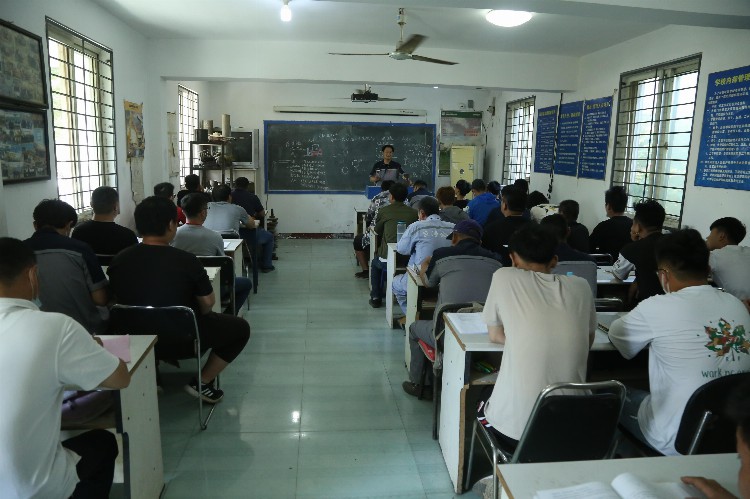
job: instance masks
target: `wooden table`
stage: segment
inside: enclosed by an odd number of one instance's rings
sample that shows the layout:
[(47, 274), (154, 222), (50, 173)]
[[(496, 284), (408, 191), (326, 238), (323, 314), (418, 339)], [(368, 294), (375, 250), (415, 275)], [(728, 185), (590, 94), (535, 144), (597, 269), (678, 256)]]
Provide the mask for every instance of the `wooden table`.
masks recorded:
[(243, 239), (223, 239), (224, 247), (224, 253), (232, 258), (234, 263), (234, 270), (235, 276), (244, 276), (244, 267), (242, 245), (244, 241)]
[(355, 219), (354, 230), (355, 228), (354, 235), (356, 236), (364, 234), (366, 229), (366, 220), (367, 210), (360, 210), (355, 207)]
[(393, 328), (394, 312), (394, 298), (392, 290), (393, 279), (397, 268), (396, 257), (397, 252), (396, 249), (397, 243), (388, 243), (387, 256), (387, 274), (385, 294), (385, 308), (386, 322), (389, 328)]
[(205, 267), (209, 279), (214, 293), (215, 301), (212, 310), (213, 312), (222, 313), (221, 300), (220, 268), (221, 267)]
[(421, 312), (425, 307), (425, 303), (432, 303), (434, 306), (434, 301), (430, 301), (429, 297), (436, 298), (435, 294), (428, 293), (430, 289), (437, 292), (437, 288), (430, 288), (425, 286), (419, 273), (413, 268), (409, 267), (406, 271), (407, 275), (407, 301), (405, 331), (405, 362), (407, 373), (410, 368), (411, 355), (409, 341), (409, 329), (412, 323), (421, 319)]
[(537, 491), (572, 486), (594, 481), (608, 483), (621, 473), (630, 472), (647, 482), (655, 483), (664, 482), (679, 482), (681, 476), (701, 476), (717, 480), (724, 487), (734, 494), (738, 496), (737, 475), (740, 465), (737, 454), (715, 454), (711, 455), (677, 456), (610, 460), (520, 464), (500, 464), (498, 468), (503, 496), (512, 499), (531, 499)]
[[(121, 437), (123, 450), (122, 455), (125, 497), (136, 499), (158, 499), (164, 487), (160, 426), (156, 388), (156, 370), (154, 354), (154, 346), (157, 340), (156, 335), (131, 335), (130, 340), (131, 361), (126, 364), (131, 376), (130, 385), (126, 388), (114, 391), (115, 420), (113, 425), (110, 418), (98, 419), (84, 425), (64, 428), (65, 430), (102, 428), (114, 428)], [(100, 338), (110, 338), (114, 336), (101, 335)]]
[[(475, 358), (487, 353), (502, 353), (504, 346), (490, 341), (481, 313), (462, 314), (448, 313), (445, 317), (446, 328), (444, 346), (442, 385), (442, 392), (440, 403), (439, 441), (445, 462), (456, 492), (461, 494), (464, 480), (464, 467), (468, 446), (464, 444), (471, 435), (471, 430), (476, 411), (467, 396), (472, 388), (494, 385), (498, 373), (484, 374), (473, 372), (471, 368)], [(598, 329), (590, 351), (616, 351), (605, 332)], [(607, 325), (619, 314), (611, 312), (601, 312), (596, 314), (600, 323)], [(484, 332), (473, 335), (470, 330)]]

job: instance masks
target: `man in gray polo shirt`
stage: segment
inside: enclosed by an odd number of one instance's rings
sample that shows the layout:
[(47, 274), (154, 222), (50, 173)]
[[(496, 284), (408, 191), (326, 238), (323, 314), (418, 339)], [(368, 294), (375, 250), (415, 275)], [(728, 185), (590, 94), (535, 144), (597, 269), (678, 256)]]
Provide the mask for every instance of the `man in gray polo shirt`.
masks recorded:
[[(493, 274), (497, 269), (502, 268), (500, 255), (481, 247), (481, 241), (483, 230), (480, 224), (473, 220), (465, 220), (456, 224), (451, 237), (452, 246), (435, 250), (432, 256), (423, 262), (421, 276), (427, 287), (439, 286), (438, 300), (436, 306), (436, 311), (444, 304), (460, 302), (485, 301), (488, 294)], [(422, 389), (418, 384), (425, 361), (425, 357), (419, 346), (419, 339), (433, 347), (435, 346), (434, 330), (434, 320), (417, 320), (409, 327), (409, 340), (411, 359), (409, 374), (410, 380), (403, 382), (402, 386), (405, 392), (417, 397)], [(432, 392), (425, 389), (426, 398), (431, 398)]]

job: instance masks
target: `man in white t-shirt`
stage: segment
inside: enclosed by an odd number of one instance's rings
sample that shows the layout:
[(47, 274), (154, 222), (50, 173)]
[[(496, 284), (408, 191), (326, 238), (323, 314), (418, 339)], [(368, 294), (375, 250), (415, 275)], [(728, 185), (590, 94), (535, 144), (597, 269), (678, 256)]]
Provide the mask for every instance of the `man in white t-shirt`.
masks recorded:
[(497, 381), (488, 402), (480, 405), (480, 414), (485, 414), (483, 425), (496, 431), (501, 441), (512, 446), (521, 436), (540, 391), (550, 384), (560, 382), (585, 382), (589, 348), (593, 341), (597, 323), (593, 295), (587, 282), (580, 277), (555, 275), (550, 272), (557, 262), (555, 252), (558, 242), (552, 234), (535, 224), (528, 224), (516, 232), (509, 241), (510, 256), (513, 266), (501, 268), (494, 273), (483, 314), (488, 327), (490, 340), (505, 346)]
[(632, 435), (663, 454), (677, 455), (674, 445), (680, 422), (686, 403), (695, 390), (711, 380), (726, 375), (750, 370), (750, 343), (744, 333), (750, 329), (750, 315), (738, 298), (707, 285), (709, 251), (700, 234), (695, 229), (684, 229), (662, 237), (656, 245), (657, 276), (666, 295), (655, 295), (643, 301), (630, 313), (612, 323), (609, 332), (609, 339), (625, 358), (630, 359), (645, 348), (649, 348), (649, 392), (630, 389), (620, 421)]
[(738, 245), (746, 236), (746, 227), (738, 219), (731, 217), (725, 217), (717, 220), (710, 227), (710, 233), (706, 239), (706, 243), (711, 253), (709, 259), (713, 281), (718, 286), (741, 300), (750, 300), (750, 247)]
[(95, 498), (108, 497), (112, 482), (117, 445), (114, 435), (104, 430), (93, 430), (60, 443), (60, 421), (64, 387), (72, 384), (88, 391), (99, 386), (118, 389), (128, 386), (130, 378), (126, 365), (101, 347), (80, 324), (65, 315), (40, 311), (34, 302), (38, 297), (39, 288), (34, 254), (23, 242), (11, 238), (0, 238), (0, 378), (8, 380), (3, 389), (4, 408), (0, 411), (0, 496), (4, 498)]

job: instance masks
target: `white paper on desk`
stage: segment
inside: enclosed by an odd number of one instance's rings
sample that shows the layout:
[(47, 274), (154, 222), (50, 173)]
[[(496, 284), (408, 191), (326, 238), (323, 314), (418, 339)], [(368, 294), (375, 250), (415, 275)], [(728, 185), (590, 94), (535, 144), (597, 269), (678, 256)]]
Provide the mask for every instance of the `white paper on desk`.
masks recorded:
[(111, 353), (127, 363), (131, 361), (130, 344), (130, 335), (122, 335), (108, 338), (101, 338), (104, 348)]
[(458, 313), (451, 315), (451, 320), (457, 328), (460, 334), (488, 334), (488, 329), (481, 313)]
[(225, 240), (224, 239), (223, 244), (224, 250), (228, 249), (232, 242)]

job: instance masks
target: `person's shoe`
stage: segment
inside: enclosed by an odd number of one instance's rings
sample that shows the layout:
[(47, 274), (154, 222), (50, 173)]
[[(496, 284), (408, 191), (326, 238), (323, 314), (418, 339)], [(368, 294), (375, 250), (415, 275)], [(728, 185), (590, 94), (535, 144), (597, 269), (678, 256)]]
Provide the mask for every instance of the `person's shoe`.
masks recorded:
[(378, 298), (370, 298), (369, 301), (370, 306), (373, 308), (380, 308), (382, 304), (382, 300)]
[(199, 388), (198, 381), (194, 378), (185, 386), (185, 391), (196, 398), (202, 398), (204, 402), (214, 404), (220, 402), (223, 398), (223, 391), (214, 387), (213, 382), (209, 384), (201, 384)]
[(355, 273), (355, 277), (362, 279), (366, 279), (369, 278), (369, 270), (365, 270)]
[[(422, 390), (420, 385), (413, 383), (409, 381), (404, 381), (402, 384), (402, 388), (406, 393), (415, 397), (419, 397), (420, 393)], [(422, 396), (422, 400), (432, 400), (433, 396), (433, 391), (431, 386), (427, 385), (424, 389)]]
[(275, 270), (275, 268), (276, 267), (272, 266), (267, 268), (262, 268), (260, 269), (262, 273), (267, 273), (271, 272)]

